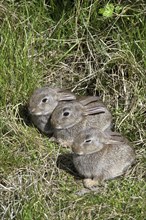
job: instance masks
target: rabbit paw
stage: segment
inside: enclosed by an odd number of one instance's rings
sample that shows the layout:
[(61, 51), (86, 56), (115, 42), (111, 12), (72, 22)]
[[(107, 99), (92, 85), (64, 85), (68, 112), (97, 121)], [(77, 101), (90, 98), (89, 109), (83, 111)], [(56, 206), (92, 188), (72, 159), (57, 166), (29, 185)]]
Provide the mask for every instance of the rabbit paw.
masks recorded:
[(98, 181), (93, 179), (84, 179), (83, 182), (84, 187), (91, 190), (97, 186), (98, 185)]

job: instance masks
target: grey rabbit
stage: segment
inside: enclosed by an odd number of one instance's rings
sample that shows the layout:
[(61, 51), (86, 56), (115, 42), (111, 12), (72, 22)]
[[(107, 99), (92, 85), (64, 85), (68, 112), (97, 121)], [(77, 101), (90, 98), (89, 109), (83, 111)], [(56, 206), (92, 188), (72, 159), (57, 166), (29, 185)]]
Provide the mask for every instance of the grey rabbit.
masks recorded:
[(83, 182), (85, 188), (91, 189), (106, 180), (112, 179), (121, 175), (126, 171), (128, 167), (132, 165), (135, 160), (135, 154), (133, 148), (129, 144), (128, 140), (117, 133), (113, 132), (100, 132), (96, 129), (92, 128), (88, 128), (80, 132), (74, 141), (72, 145), (73, 157), (73, 162), (76, 169), (80, 175), (84, 177)]
[(59, 143), (65, 146), (71, 146), (72, 143), (79, 131), (84, 129), (88, 126), (95, 127), (102, 131), (105, 130), (110, 130), (111, 126), (112, 117), (111, 114), (105, 106), (99, 99), (99, 97), (93, 96), (88, 96), (90, 97), (85, 97), (78, 100), (74, 100), (69, 102), (60, 102), (54, 110), (51, 116), (51, 122), (52, 126), (54, 129), (54, 138), (56, 138)]
[(43, 88), (38, 88), (35, 90), (30, 98), (28, 106), (28, 109), (31, 116), (31, 119), (35, 126), (41, 131), (46, 134), (52, 135), (51, 134), (53, 133), (53, 129), (51, 126), (50, 122), (50, 118), (51, 114), (60, 101), (68, 101), (76, 99), (76, 96), (72, 92), (64, 90), (64, 89), (59, 88), (41, 87)]

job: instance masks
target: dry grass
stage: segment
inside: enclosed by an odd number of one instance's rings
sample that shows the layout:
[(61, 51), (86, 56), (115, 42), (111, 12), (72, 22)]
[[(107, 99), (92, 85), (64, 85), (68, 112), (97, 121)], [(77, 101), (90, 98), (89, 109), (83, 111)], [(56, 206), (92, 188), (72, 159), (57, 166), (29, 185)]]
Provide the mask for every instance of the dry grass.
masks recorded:
[[(106, 5), (108, 1), (77, 1), (71, 4), (64, 0), (60, 6), (57, 1), (14, 1), (0, 1), (1, 44), (0, 73), (0, 95), (1, 99), (0, 110), (1, 143), (0, 150), (0, 187), (1, 219), (35, 220), (46, 219), (77, 219), (104, 219), (115, 219), (144, 220), (146, 215), (146, 142), (145, 132), (146, 118), (145, 112), (146, 100), (145, 96), (146, 86), (146, 57), (145, 53), (146, 47), (145, 9), (146, 5), (144, 1), (137, 1), (133, 3), (129, 1), (118, 4), (123, 7), (120, 12), (109, 18), (99, 15), (98, 10)], [(135, 166), (127, 172), (125, 176), (108, 182), (100, 189), (99, 193), (90, 193), (80, 197), (75, 193), (82, 188), (82, 184), (73, 167), (69, 149), (64, 149), (50, 142), (47, 137), (41, 134), (31, 125), (25, 105), (31, 93), (35, 88), (44, 84), (69, 88), (79, 95), (96, 94), (101, 96), (113, 114), (115, 127), (132, 142), (136, 152), (137, 162)], [(117, 2), (109, 1), (116, 6)]]

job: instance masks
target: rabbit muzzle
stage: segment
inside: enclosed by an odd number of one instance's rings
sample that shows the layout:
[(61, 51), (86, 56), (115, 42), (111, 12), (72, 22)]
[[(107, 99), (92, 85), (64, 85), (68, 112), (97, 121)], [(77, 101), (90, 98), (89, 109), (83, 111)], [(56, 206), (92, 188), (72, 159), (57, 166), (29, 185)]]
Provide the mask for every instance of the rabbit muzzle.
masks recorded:
[(35, 113), (36, 109), (36, 108), (31, 109), (29, 108), (30, 115), (31, 114), (37, 114)]
[(64, 128), (62, 126), (57, 124), (57, 125), (51, 121), (52, 126), (57, 130), (62, 130)]
[(79, 155), (80, 156), (84, 154), (84, 152), (83, 151), (78, 149), (77, 147), (73, 146), (72, 147), (72, 151), (75, 155)]
[(36, 108), (32, 108), (34, 109), (29, 109), (29, 113), (32, 115), (34, 115), (38, 116), (45, 115), (43, 116), (48, 115), (50, 117), (51, 116), (50, 112), (46, 111), (41, 112), (43, 111), (38, 111), (38, 109)]
[(84, 155), (84, 153), (82, 152), (74, 152), (74, 154), (80, 156)]

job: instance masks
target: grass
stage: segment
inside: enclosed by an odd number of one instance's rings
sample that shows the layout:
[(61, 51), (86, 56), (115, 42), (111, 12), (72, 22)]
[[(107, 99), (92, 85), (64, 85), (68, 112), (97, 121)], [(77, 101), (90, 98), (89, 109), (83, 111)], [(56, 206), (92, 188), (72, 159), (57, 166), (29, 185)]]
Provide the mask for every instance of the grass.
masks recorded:
[[(26, 1), (7, 0), (0, 2), (0, 22), (1, 28), (0, 49), (1, 53), (0, 60), (0, 124), (1, 132), (0, 159), (0, 184), (1, 219), (35, 220), (56, 219), (89, 219), (142, 220), (146, 218), (146, 148), (145, 127), (146, 121), (145, 110), (146, 100), (145, 96), (146, 86), (146, 52), (145, 1), (125, 1), (117, 3), (117, 1), (72, 1), (38, 0)], [(79, 196), (75, 193), (82, 188), (82, 183), (76, 176), (72, 168), (70, 150), (62, 148), (49, 141), (47, 137), (41, 134), (30, 124), (25, 106), (34, 88), (44, 85), (65, 87), (80, 95), (100, 95), (113, 114), (115, 129), (119, 131), (131, 141), (136, 152), (137, 163), (125, 176), (108, 182), (101, 188), (98, 194), (92, 192), (83, 196)], [(115, 7), (120, 5), (120, 10), (107, 17), (103, 14), (99, 14), (99, 9), (106, 9), (107, 3), (111, 3)]]

